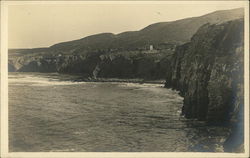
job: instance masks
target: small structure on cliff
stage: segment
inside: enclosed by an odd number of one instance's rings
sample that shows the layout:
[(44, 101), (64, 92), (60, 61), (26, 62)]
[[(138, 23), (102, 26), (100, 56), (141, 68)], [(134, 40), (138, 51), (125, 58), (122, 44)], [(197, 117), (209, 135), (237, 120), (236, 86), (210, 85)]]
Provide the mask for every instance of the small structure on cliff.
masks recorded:
[(149, 49), (150, 51), (154, 50), (153, 45), (150, 45)]

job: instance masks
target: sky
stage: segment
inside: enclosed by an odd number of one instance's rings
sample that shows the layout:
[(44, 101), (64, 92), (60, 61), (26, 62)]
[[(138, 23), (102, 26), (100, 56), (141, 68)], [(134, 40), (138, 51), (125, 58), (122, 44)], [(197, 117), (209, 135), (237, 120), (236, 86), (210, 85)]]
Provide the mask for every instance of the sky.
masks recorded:
[(126, 31), (134, 31), (139, 30), (153, 23), (161, 22), (172, 21), (189, 17), (199, 16), (218, 10), (224, 10), (242, 7), (244, 6), (244, 2), (230, 1), (224, 2), (220, 1), (218, 2), (212, 1), (204, 3), (204, 2), (172, 2), (138, 2), (107, 2), (107, 3), (99, 1), (100, 2), (91, 2), (75, 4), (71, 3), (65, 4), (60, 3), (56, 4), (48, 3), (50, 4), (19, 4), (13, 4), (8, 6), (8, 48), (28, 48), (47, 47), (60, 42), (74, 40), (98, 33), (109, 32), (116, 34)]

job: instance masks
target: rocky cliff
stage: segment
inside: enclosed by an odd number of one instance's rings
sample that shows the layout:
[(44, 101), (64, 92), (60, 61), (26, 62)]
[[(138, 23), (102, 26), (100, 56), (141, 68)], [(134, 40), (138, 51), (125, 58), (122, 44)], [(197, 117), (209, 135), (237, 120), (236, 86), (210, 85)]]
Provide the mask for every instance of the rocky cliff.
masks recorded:
[(206, 121), (210, 124), (217, 125), (227, 125), (231, 126), (232, 132), (230, 137), (225, 143), (225, 150), (230, 151), (243, 142), (243, 115), (243, 93), (244, 89), (243, 80), (244, 39), (243, 19), (239, 19), (220, 24), (203, 25), (192, 38), (190, 42), (178, 47), (174, 53), (171, 65), (172, 71), (167, 74), (166, 87), (171, 87), (180, 91), (180, 93), (184, 98), (184, 104), (182, 112), (187, 118), (192, 118)]
[(68, 55), (37, 55), (33, 56), (27, 55), (19, 57), (15, 57), (9, 60), (9, 71), (12, 72), (55, 72), (73, 74), (80, 74), (84, 77), (99, 78), (129, 78), (156, 79), (164, 79), (169, 68), (170, 60), (172, 56), (173, 52), (172, 50), (155, 50), (153, 51), (127, 51), (112, 53), (94, 53), (82, 55), (76, 55), (72, 54)]

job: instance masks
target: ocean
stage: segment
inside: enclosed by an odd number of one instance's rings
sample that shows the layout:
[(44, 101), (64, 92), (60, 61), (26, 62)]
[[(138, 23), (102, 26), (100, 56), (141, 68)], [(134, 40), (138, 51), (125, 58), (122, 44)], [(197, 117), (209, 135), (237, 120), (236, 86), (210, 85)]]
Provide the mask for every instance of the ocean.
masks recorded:
[(9, 73), (9, 152), (56, 152), (60, 151), (75, 152), (175, 152), (198, 151), (210, 151), (223, 152), (222, 145), (228, 133), (228, 129), (224, 127), (207, 126), (205, 122), (194, 120), (186, 119), (180, 115), (183, 102), (183, 98), (179, 95), (177, 91), (165, 88), (163, 84), (148, 84), (117, 82), (73, 82), (74, 76), (57, 74), (58, 73)]

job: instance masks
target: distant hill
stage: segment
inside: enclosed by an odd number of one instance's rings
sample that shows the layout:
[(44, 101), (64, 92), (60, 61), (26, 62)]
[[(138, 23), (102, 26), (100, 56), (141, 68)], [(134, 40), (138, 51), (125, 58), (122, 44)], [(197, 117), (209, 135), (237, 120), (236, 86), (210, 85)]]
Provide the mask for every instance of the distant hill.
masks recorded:
[(213, 24), (222, 23), (227, 21), (236, 19), (244, 17), (244, 8), (236, 8), (238, 9), (216, 11), (212, 13), (197, 17), (188, 18), (180, 20), (169, 22), (163, 22), (150, 25), (139, 31), (124, 32), (116, 35), (111, 33), (106, 33), (98, 34), (90, 36), (77, 40), (66, 42), (56, 44), (50, 47), (50, 49), (57, 50), (65, 51), (72, 50), (79, 51), (90, 50), (107, 49), (128, 50), (132, 50), (138, 48), (143, 48), (149, 45), (155, 45), (167, 43), (181, 44), (189, 41), (193, 34), (197, 31), (199, 27), (207, 23)]

